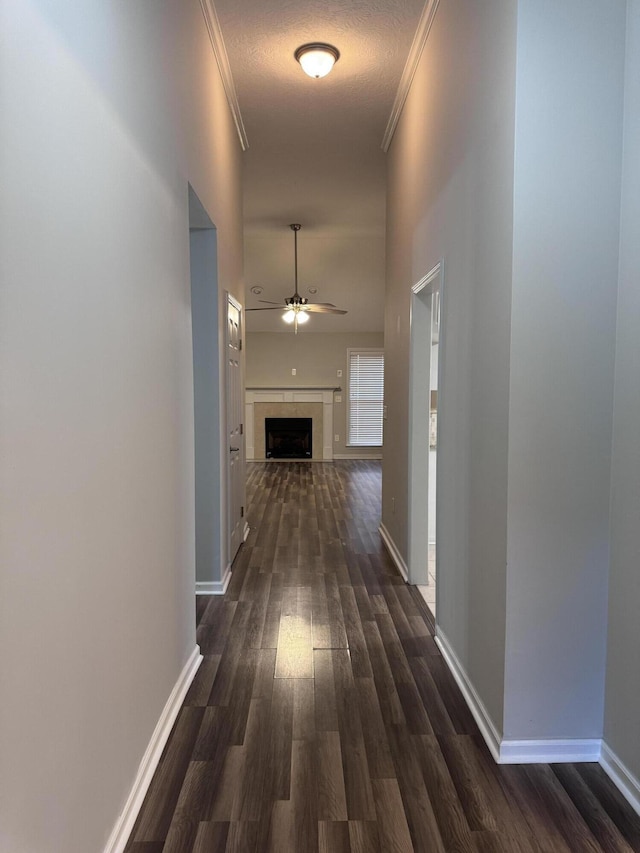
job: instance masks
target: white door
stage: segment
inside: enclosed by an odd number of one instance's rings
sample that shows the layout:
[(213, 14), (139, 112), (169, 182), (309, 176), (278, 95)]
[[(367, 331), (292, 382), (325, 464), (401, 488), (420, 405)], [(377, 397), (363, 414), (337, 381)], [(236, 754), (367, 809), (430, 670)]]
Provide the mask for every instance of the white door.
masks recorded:
[(239, 303), (227, 293), (226, 354), (227, 410), (227, 440), (228, 524), (229, 562), (231, 564), (244, 538), (244, 499), (245, 481), (242, 414), (243, 408), (243, 389), (241, 359), (242, 339), (242, 310)]

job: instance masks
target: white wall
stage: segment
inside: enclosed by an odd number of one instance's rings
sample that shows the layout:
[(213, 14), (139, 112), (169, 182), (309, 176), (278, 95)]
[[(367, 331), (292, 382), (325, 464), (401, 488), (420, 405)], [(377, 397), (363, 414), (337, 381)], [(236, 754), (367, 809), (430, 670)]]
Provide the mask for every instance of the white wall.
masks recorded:
[(640, 542), (638, 538), (638, 519), (640, 512), (640, 292), (637, 272), (640, 268), (640, 165), (637, 154), (640, 147), (640, 2), (630, 0), (628, 9), (624, 153), (623, 164), (621, 235), (615, 379), (611, 508), (611, 554), (605, 719), (604, 727), (605, 741), (634, 775), (640, 780), (640, 742), (638, 722), (640, 718), (640, 632), (638, 628), (638, 614), (640, 607)]
[[(625, 3), (600, 0), (555, 4), (549, 0), (493, 0), (480, 6), (470, 0), (454, 0), (440, 4), (390, 151), (387, 254), (386, 353), (387, 439), (384, 462), (383, 521), (406, 559), (409, 287), (442, 259), (444, 264), (442, 386), (439, 390), (439, 503), (438, 631), (452, 648), (499, 735), (512, 740), (598, 739), (602, 734), (609, 534), (609, 492), (620, 182)], [(618, 437), (631, 441), (631, 418)]]
[[(343, 390), (334, 397), (334, 435), (339, 435), (339, 442), (333, 442), (334, 455), (360, 458), (380, 455), (383, 448), (350, 447), (346, 445), (347, 379), (347, 348), (383, 348), (383, 333), (334, 333), (308, 332), (304, 327), (296, 336), (292, 330), (283, 333), (251, 332), (246, 334), (246, 385), (279, 387), (302, 386), (324, 386), (339, 387)], [(337, 376), (337, 370), (342, 370), (342, 377)], [(296, 369), (296, 375), (292, 376), (291, 369)], [(336, 396), (341, 396), (341, 402), (337, 402)], [(308, 324), (314, 323), (313, 316)]]
[(159, 715), (194, 645), (194, 442), (187, 189), (190, 180), (218, 228), (220, 285), (241, 296), (242, 262), (238, 147), (198, 0), (126, 4), (6, 0), (1, 9), (0, 216), (0, 348), (2, 404), (0, 446), (0, 682), (3, 688), (0, 709), (0, 849), (17, 853), (85, 853), (102, 849), (122, 808)]
[(508, 569), (505, 736), (515, 738), (599, 738), (602, 732), (609, 538), (609, 484), (619, 224), (625, 2), (520, 0), (518, 7), (515, 186), (509, 416)]
[(510, 307), (515, 59), (515, 3), (498, 0), (480, 5), (470, 0), (453, 0), (440, 4), (390, 151), (387, 229), (387, 301), (385, 335), (386, 367), (385, 395), (388, 406), (383, 477), (383, 521), (405, 560), (407, 553), (409, 317), (411, 286), (443, 259), (444, 263), (442, 316), (445, 326), (439, 355), (443, 362), (443, 379), (439, 394), (438, 476), (441, 499), (438, 581), (438, 622), (473, 680), (497, 725), (501, 724), (503, 696), (507, 454), (506, 436)]

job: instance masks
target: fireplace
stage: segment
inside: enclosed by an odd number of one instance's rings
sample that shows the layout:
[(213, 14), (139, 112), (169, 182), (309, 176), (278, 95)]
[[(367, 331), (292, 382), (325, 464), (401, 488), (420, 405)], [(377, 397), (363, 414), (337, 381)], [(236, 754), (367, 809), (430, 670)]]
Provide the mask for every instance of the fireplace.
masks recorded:
[(331, 461), (333, 457), (333, 416), (335, 387), (283, 387), (246, 387), (245, 396), (245, 414), (246, 458), (251, 461), (266, 460), (265, 431), (265, 418), (312, 418), (312, 457), (304, 457), (316, 461)]
[(312, 418), (265, 418), (265, 458), (312, 459)]

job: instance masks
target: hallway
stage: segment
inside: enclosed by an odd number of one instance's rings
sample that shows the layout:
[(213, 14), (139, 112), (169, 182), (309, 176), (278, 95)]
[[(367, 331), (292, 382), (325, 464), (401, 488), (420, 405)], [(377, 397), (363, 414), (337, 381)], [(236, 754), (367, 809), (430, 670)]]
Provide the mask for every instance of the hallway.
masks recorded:
[(419, 593), (403, 583), (384, 551), (379, 535), (381, 463), (345, 460), (334, 464), (254, 463), (248, 465), (248, 509), (251, 532), (236, 561), (230, 587), (223, 597), (197, 597), (198, 640), (204, 659), (183, 706), (126, 849), (130, 853), (215, 853), (229, 851), (296, 853), (402, 853), (406, 851), (495, 853), (567, 853), (640, 851), (640, 821), (598, 765), (496, 766), (434, 641), (432, 620)]

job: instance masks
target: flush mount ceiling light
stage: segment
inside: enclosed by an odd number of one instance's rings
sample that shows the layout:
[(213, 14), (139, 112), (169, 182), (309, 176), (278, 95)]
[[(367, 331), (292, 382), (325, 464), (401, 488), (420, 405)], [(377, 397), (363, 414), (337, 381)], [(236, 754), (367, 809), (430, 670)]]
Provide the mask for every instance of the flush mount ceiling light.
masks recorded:
[(316, 79), (326, 76), (332, 69), (335, 62), (339, 59), (340, 53), (334, 46), (324, 43), (311, 43), (300, 46), (296, 51), (294, 55), (307, 75)]

